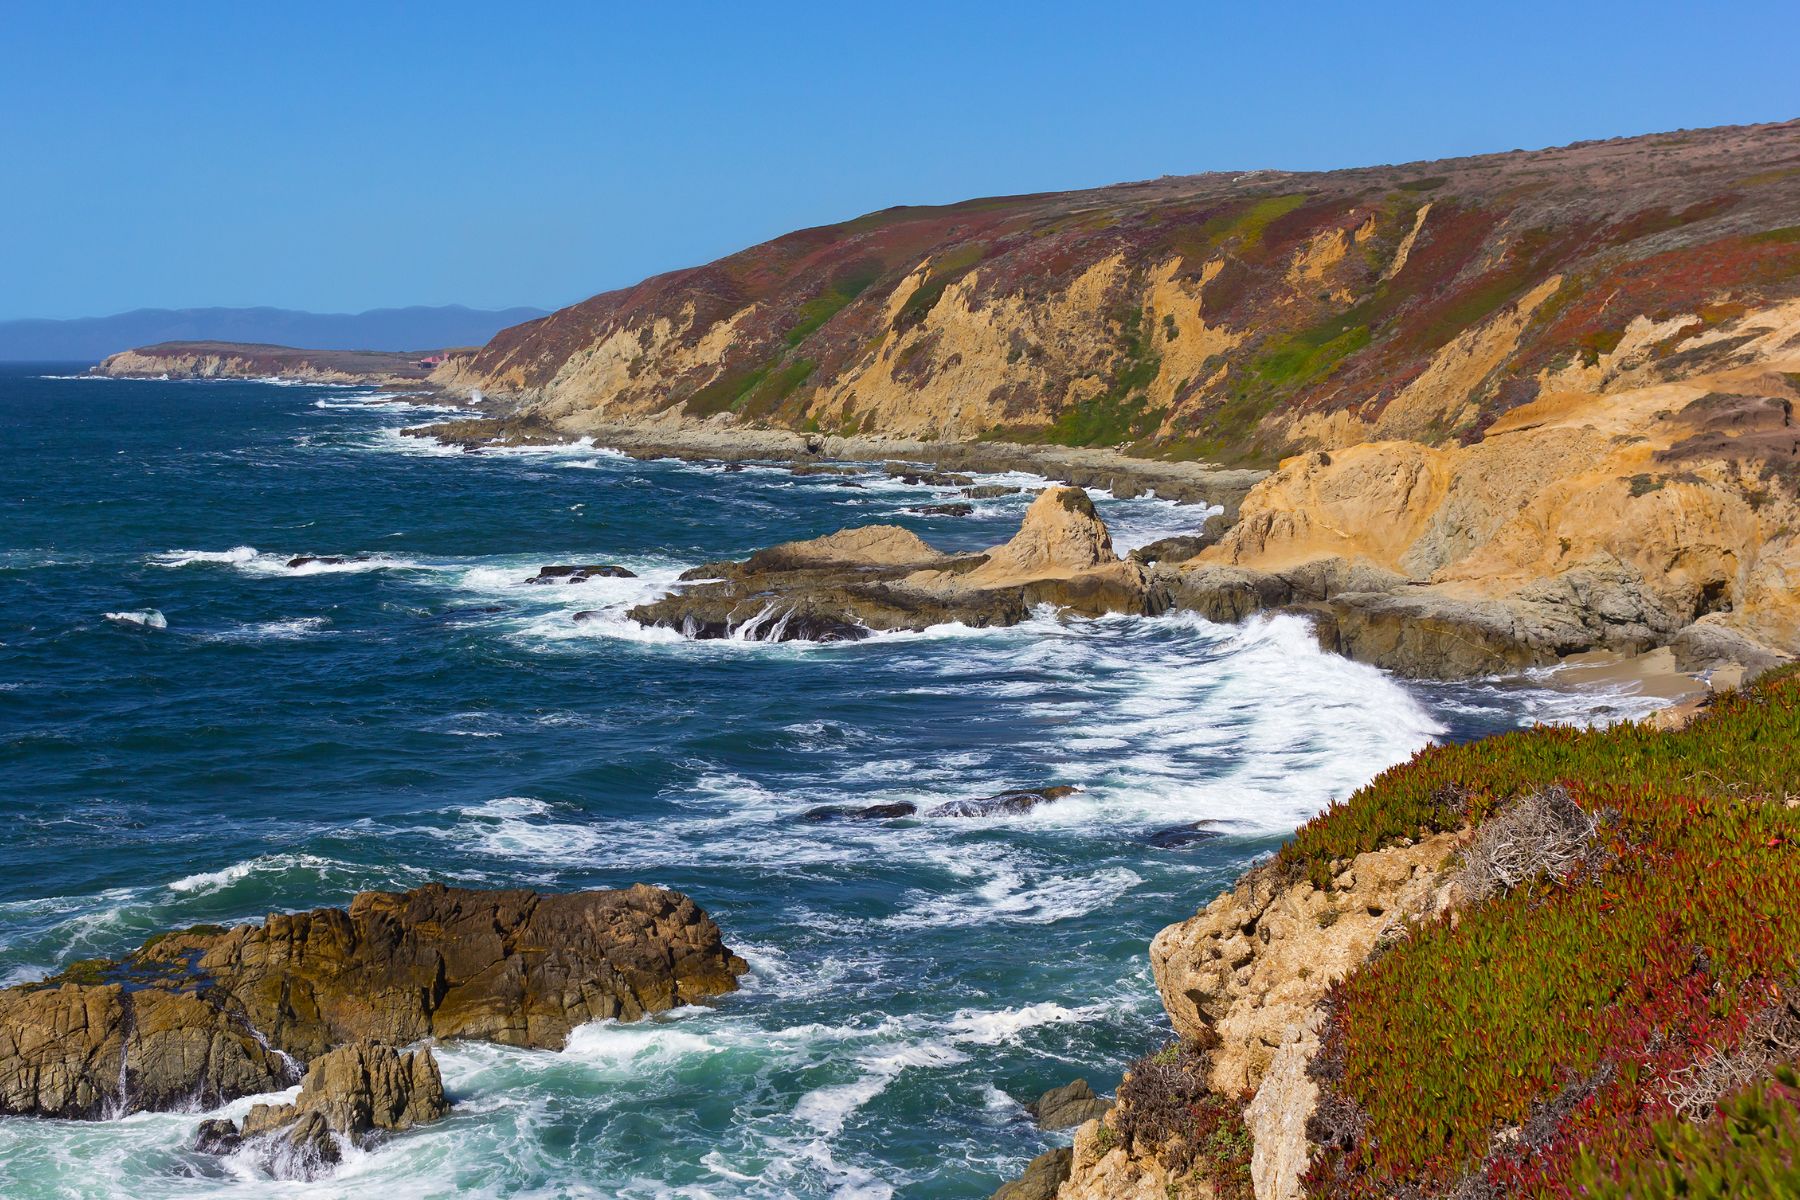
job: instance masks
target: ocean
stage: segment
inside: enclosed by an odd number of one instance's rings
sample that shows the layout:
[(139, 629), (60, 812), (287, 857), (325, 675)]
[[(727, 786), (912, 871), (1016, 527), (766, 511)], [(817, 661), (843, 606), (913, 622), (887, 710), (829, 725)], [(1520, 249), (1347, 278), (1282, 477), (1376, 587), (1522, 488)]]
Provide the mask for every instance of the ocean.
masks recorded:
[[(248, 1162), (193, 1153), (194, 1112), (87, 1123), (0, 1118), (0, 1196), (35, 1197), (983, 1197), (1059, 1137), (1037, 1132), (1019, 1103), (1079, 1075), (1109, 1091), (1128, 1062), (1169, 1038), (1144, 951), (1156, 930), (1197, 910), (1313, 813), (1434, 739), (1465, 739), (1537, 720), (1614, 719), (1651, 706), (1622, 692), (1573, 694), (1532, 681), (1418, 685), (1321, 652), (1295, 616), (1220, 627), (1190, 615), (1067, 621), (1048, 613), (1005, 631), (948, 627), (845, 644), (698, 642), (632, 625), (622, 614), (694, 565), (861, 523), (900, 522), (946, 549), (992, 546), (1014, 532), (1029, 495), (979, 501), (971, 517), (911, 516), (904, 508), (959, 496), (889, 480), (875, 464), (854, 489), (773, 468), (637, 461), (592, 445), (469, 454), (397, 433), (438, 410), (365, 390), (252, 382), (105, 381), (60, 367), (4, 365), (0, 381), (0, 983), (30, 982), (78, 959), (119, 955), (159, 930), (346, 902), (356, 891), (426, 883), (573, 889), (654, 883), (693, 895), (752, 966), (741, 991), (710, 1007), (582, 1028), (561, 1053), (462, 1044), (439, 1047), (453, 1115), (351, 1158), (329, 1179), (271, 1182)], [(820, 804), (950, 800), (1050, 784), (1078, 784), (1077, 796), (1005, 819), (807, 823), (799, 815)], [(1095, 495), (1120, 550), (1200, 527), (1205, 508)], [(546, 563), (622, 564), (638, 577), (542, 587), (524, 582)], [(1168, 850), (1148, 843), (1153, 833), (1201, 820), (1224, 836)]]

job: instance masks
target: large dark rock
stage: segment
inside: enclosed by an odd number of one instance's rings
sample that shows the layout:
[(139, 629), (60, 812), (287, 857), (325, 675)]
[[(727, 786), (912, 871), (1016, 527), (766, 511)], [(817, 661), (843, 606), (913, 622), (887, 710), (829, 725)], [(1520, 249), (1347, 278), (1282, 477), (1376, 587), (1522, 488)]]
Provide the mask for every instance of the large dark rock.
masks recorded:
[(991, 499), (1021, 493), (1024, 489), (1018, 486), (998, 485), (978, 485), (959, 489), (961, 494), (970, 499)]
[(558, 564), (543, 566), (537, 575), (525, 580), (529, 584), (579, 584), (593, 578), (637, 578), (635, 573), (623, 567), (611, 564)]
[(801, 814), (800, 820), (811, 823), (821, 823), (840, 819), (861, 820), (893, 819), (910, 817), (916, 814), (918, 806), (909, 802), (894, 802), (866, 806), (832, 805), (815, 807)]
[(1201, 820), (1154, 831), (1143, 836), (1143, 843), (1157, 849), (1178, 849), (1197, 843), (1214, 840), (1224, 836), (1222, 832), (1211, 827), (1214, 823), (1209, 820)]
[(298, 555), (287, 560), (286, 565), (290, 570), (311, 565), (341, 565), (369, 561), (372, 556), (365, 554), (356, 555)]
[(545, 895), (525, 890), (481, 891), (430, 885), (404, 893), (363, 893), (347, 908), (271, 915), (262, 926), (202, 927), (160, 936), (120, 963), (83, 964), (52, 981), (0, 990), (0, 1113), (86, 1118), (206, 1104), (290, 1086), (302, 1064), (346, 1043), (369, 1038), (400, 1045), (426, 1038), (473, 1038), (511, 1045), (560, 1048), (574, 1026), (605, 1017), (627, 1020), (730, 992), (747, 966), (724, 946), (717, 925), (686, 896), (641, 884), (624, 890)]
[(238, 1125), (229, 1119), (208, 1119), (202, 1121), (197, 1129), (193, 1148), (200, 1153), (215, 1155), (228, 1155), (239, 1149), (243, 1141)]
[(906, 512), (918, 515), (953, 516), (967, 516), (973, 514), (973, 505), (966, 503), (954, 502), (918, 506), (907, 508)]
[(1076, 793), (1081, 789), (1067, 785), (1058, 785), (1038, 789), (1009, 791), (986, 797), (951, 801), (926, 811), (925, 816), (965, 818), (1020, 814)]

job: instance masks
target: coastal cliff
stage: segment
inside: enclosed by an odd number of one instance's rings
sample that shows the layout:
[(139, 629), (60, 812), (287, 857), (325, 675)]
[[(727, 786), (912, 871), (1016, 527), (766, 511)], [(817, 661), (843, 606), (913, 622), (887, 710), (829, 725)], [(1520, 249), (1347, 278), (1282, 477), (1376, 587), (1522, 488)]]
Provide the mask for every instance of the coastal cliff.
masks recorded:
[(715, 454), (1037, 464), (1044, 474), (1092, 486), (1110, 480), (1223, 503), (1236, 528), (1175, 570), (1174, 602), (1226, 620), (1269, 607), (1309, 610), (1331, 648), (1408, 674), (1459, 678), (1600, 650), (1630, 654), (1668, 645), (1685, 669), (1764, 668), (1800, 652), (1800, 540), (1800, 123), (1596, 141), (1566, 148), (1314, 174), (1271, 171), (1170, 178), (1109, 188), (890, 210), (781, 238), (707, 265), (656, 277), (511, 329), (433, 371), (436, 387), (485, 396), (506, 419), (489, 432)]
[(1694, 710), (1600, 731), (1540, 728), (1422, 752), (1303, 827), (1294, 841), (1195, 916), (1162, 930), (1150, 949), (1157, 982), (1178, 1040), (1131, 1067), (1112, 1111), (1080, 1128), (1059, 1181), (1035, 1193), (1067, 1200), (1377, 1196), (1451, 1197), (1793, 1194), (1800, 1125), (1793, 1117), (1800, 1029), (1793, 887), (1800, 822), (1791, 782), (1800, 775), (1800, 677), (1787, 670)]

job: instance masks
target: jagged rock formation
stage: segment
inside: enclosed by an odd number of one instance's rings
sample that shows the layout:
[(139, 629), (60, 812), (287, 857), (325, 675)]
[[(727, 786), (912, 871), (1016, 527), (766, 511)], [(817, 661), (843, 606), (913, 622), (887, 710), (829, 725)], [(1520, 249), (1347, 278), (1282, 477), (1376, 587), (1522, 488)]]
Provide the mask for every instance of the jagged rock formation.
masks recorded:
[[(1306, 1071), (1318, 1047), (1325, 998), (1331, 986), (1359, 967), (1383, 938), (1458, 904), (1462, 897), (1443, 868), (1467, 835), (1450, 833), (1412, 844), (1360, 854), (1324, 888), (1284, 876), (1272, 864), (1257, 868), (1195, 916), (1161, 930), (1149, 951), (1157, 985), (1177, 1036), (1189, 1045), (1206, 1047), (1205, 1076), (1196, 1086), (1220, 1097), (1249, 1097), (1242, 1119), (1253, 1142), (1248, 1171), (1257, 1200), (1296, 1200), (1311, 1151), (1306, 1132), (1319, 1090)], [(1201, 1176), (1116, 1135), (1115, 1128), (1131, 1121), (1132, 1087), (1120, 1090), (1121, 1109), (1085, 1126), (1076, 1138), (1069, 1179), (1058, 1194), (1062, 1200), (1113, 1200), (1211, 1193)]]
[(309, 1179), (325, 1173), (341, 1159), (338, 1136), (364, 1146), (383, 1133), (404, 1131), (443, 1116), (450, 1111), (435, 1058), (428, 1046), (402, 1053), (385, 1044), (365, 1040), (334, 1049), (314, 1060), (303, 1079), (299, 1096), (290, 1104), (253, 1106), (239, 1127), (228, 1121), (205, 1121), (196, 1146), (209, 1153), (235, 1153), (246, 1141), (257, 1145), (264, 1167), (279, 1178)]
[(77, 973), (92, 981), (0, 989), (0, 1114), (85, 1119), (122, 1116), (135, 1111), (177, 1108), (188, 1104), (215, 1105), (239, 1096), (287, 1087), (298, 1075), (290, 1062), (235, 1013), (199, 995), (157, 987), (130, 988), (84, 970)]
[(430, 885), (405, 893), (363, 893), (345, 909), (271, 915), (263, 925), (203, 927), (157, 937), (122, 962), (82, 964), (52, 981), (0, 990), (0, 1113), (91, 1118), (226, 1099), (289, 1086), (303, 1065), (343, 1044), (368, 1038), (400, 1046), (425, 1038), (475, 1038), (509, 1045), (560, 1048), (573, 1027), (602, 1018), (631, 1019), (732, 991), (746, 964), (724, 947), (717, 925), (686, 896), (641, 884), (625, 890), (546, 895), (528, 891), (481, 891)]
[(691, 585), (632, 610), (629, 616), (643, 624), (676, 628), (695, 638), (752, 637), (764, 640), (856, 640), (878, 630), (913, 629), (954, 621), (977, 626), (1008, 625), (1025, 619), (1034, 605), (1046, 603), (1083, 614), (1150, 611), (1155, 601), (1142, 566), (1117, 558), (1105, 526), (1081, 488), (1051, 488), (1033, 502), (1014, 538), (982, 555), (952, 556), (936, 550), (908, 530), (893, 526), (869, 526), (766, 549), (739, 563), (711, 564), (686, 573)]

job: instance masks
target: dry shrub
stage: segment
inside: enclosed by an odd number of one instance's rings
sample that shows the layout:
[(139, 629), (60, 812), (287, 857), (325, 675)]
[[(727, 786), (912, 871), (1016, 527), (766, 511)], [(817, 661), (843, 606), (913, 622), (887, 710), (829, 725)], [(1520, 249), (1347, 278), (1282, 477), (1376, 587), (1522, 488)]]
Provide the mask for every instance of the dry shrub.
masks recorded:
[(1735, 1046), (1729, 1050), (1716, 1050), (1692, 1065), (1672, 1073), (1665, 1082), (1665, 1094), (1673, 1109), (1691, 1120), (1702, 1121), (1711, 1117), (1722, 1097), (1767, 1077), (1776, 1065), (1800, 1058), (1800, 993), (1790, 987), (1777, 1000), (1753, 1016)]
[(1249, 1169), (1252, 1141), (1243, 1119), (1243, 1102), (1216, 1093), (1209, 1087), (1210, 1052), (1195, 1044), (1173, 1043), (1133, 1064), (1121, 1086), (1111, 1122), (1122, 1142), (1139, 1158), (1154, 1158), (1175, 1176), (1190, 1174), (1210, 1185), (1216, 1200), (1251, 1200), (1253, 1193)]
[(1464, 864), (1459, 879), (1471, 902), (1510, 890), (1541, 873), (1558, 876), (1582, 858), (1601, 827), (1600, 819), (1581, 808), (1562, 785), (1552, 785), (1523, 797), (1480, 826), (1464, 852)]

